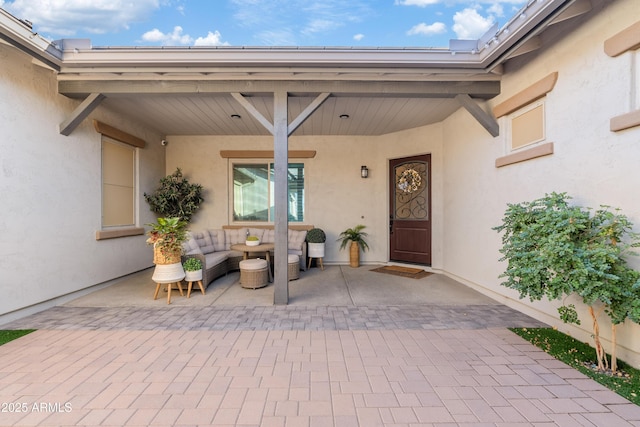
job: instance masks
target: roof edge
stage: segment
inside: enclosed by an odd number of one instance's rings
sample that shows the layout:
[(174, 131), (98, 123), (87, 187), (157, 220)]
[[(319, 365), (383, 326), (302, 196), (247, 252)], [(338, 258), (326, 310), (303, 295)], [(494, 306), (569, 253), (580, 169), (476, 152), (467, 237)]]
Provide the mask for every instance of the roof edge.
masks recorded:
[(61, 51), (48, 40), (32, 31), (31, 24), (27, 21), (20, 20), (0, 7), (0, 38), (9, 44), (30, 55), (57, 71), (61, 68), (63, 56)]

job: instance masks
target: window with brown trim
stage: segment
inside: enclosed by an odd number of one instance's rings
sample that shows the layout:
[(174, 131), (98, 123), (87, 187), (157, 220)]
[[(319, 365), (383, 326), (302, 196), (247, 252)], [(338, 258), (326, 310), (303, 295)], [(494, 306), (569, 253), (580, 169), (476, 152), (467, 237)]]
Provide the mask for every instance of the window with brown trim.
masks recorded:
[(610, 118), (610, 130), (616, 132), (635, 127), (640, 126), (640, 20), (634, 24), (621, 31), (608, 39), (604, 43), (604, 50), (607, 55), (613, 58), (620, 56), (631, 55), (630, 62), (630, 67), (631, 72), (630, 79), (631, 86), (629, 89), (630, 97), (629, 102), (631, 107), (629, 112)]
[(546, 137), (545, 124), (545, 108), (544, 100), (539, 100), (511, 114), (507, 118), (508, 122), (510, 145), (510, 151), (517, 150), (544, 141)]
[(129, 145), (124, 144), (107, 137), (103, 135), (102, 140), (102, 228), (125, 227), (134, 226), (136, 221), (135, 204), (136, 185), (135, 172), (136, 148)]

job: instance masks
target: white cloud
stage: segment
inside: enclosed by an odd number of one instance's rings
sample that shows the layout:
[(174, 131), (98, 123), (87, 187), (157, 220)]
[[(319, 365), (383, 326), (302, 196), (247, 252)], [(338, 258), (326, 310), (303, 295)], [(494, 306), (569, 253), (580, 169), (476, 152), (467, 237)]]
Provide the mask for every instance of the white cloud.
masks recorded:
[(230, 0), (234, 7), (234, 20), (237, 24), (250, 29), (259, 28), (263, 30), (256, 33), (254, 37), (259, 44), (272, 45), (300, 45), (300, 39), (321, 40), (323, 35), (329, 34), (352, 23), (360, 22), (368, 15), (374, 13), (369, 1), (359, 0), (272, 0), (268, 1), (258, 0)]
[(360, 33), (355, 35), (354, 34), (353, 38), (355, 41), (359, 41), (363, 40), (365, 36), (363, 36), (365, 35)]
[(489, 5), (489, 9), (496, 7), (502, 8), (502, 4), (507, 4), (520, 5), (524, 4), (528, 0), (474, 0), (473, 2), (469, 0), (395, 0), (393, 5), (425, 7), (432, 5), (441, 4), (446, 6), (450, 6), (454, 4), (463, 4), (467, 5), (472, 2), (475, 5), (480, 5), (485, 4)]
[(142, 39), (147, 42), (156, 43), (163, 45), (191, 45), (193, 42), (193, 38), (188, 35), (183, 34), (183, 28), (179, 26), (175, 26), (171, 33), (164, 33), (157, 29), (154, 29), (143, 34)]
[(495, 16), (503, 17), (504, 15), (504, 10), (502, 4), (498, 3), (491, 5), (487, 10), (489, 13)]
[(440, 22), (435, 22), (435, 23), (428, 25), (424, 23), (421, 23), (413, 27), (407, 31), (407, 35), (423, 35), (427, 36), (446, 33), (447, 29), (445, 24)]
[(172, 32), (168, 33), (164, 33), (158, 29), (154, 29), (143, 34), (142, 40), (146, 42), (168, 46), (192, 45), (197, 46), (211, 46), (228, 45), (227, 41), (222, 43), (220, 31), (213, 32), (209, 31), (206, 37), (199, 37), (194, 40), (189, 34), (183, 34), (183, 28), (179, 26), (175, 26)]
[(153, 11), (160, 7), (160, 0), (138, 0), (134, 1), (124, 0), (16, 0), (11, 2), (5, 0), (3, 7), (18, 18), (33, 22), (35, 31), (55, 36), (70, 37), (81, 31), (96, 34), (100, 34), (127, 29), (131, 23), (144, 21), (148, 19)]
[(412, 6), (425, 7), (430, 5), (437, 4), (441, 2), (441, 0), (395, 0), (394, 4), (396, 5), (407, 6)]
[(454, 22), (453, 29), (459, 39), (478, 39), (493, 25), (494, 19), (492, 16), (486, 17), (481, 16), (475, 9), (469, 8), (455, 13), (453, 17)]
[(197, 46), (210, 46), (229, 45), (229, 42), (221, 42), (221, 35), (219, 31), (213, 32), (209, 31), (206, 37), (199, 37), (195, 40), (194, 45)]

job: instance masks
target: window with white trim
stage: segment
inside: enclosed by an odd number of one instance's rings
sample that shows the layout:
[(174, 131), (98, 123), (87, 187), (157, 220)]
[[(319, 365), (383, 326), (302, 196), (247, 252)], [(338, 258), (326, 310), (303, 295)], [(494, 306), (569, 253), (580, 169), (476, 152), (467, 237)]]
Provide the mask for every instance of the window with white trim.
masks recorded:
[[(274, 222), (274, 206), (274, 162), (239, 162), (232, 165), (232, 181), (233, 189), (232, 193), (233, 221), (242, 222)], [(288, 222), (304, 222), (305, 203), (304, 163), (289, 163), (287, 171), (288, 185)]]
[(134, 226), (136, 216), (135, 207), (136, 181), (135, 177), (136, 173), (136, 148), (127, 144), (124, 144), (103, 135), (102, 142), (102, 228)]
[(544, 98), (531, 103), (515, 111), (507, 116), (507, 152), (516, 150), (546, 141), (545, 118), (545, 103)]

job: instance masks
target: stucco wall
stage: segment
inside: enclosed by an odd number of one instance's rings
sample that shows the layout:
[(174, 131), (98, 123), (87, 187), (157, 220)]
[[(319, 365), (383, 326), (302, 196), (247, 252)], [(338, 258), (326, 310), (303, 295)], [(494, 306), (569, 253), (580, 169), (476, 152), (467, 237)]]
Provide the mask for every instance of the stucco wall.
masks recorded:
[[(361, 223), (366, 225), (369, 235), (368, 242), (371, 250), (361, 254), (361, 263), (379, 263), (388, 261), (388, 209), (389, 201), (387, 183), (389, 159), (425, 153), (432, 153), (434, 189), (433, 193), (434, 219), (433, 231), (434, 267), (439, 268), (442, 264), (442, 144), (441, 125), (406, 131), (380, 137), (346, 137), (342, 136), (290, 137), (289, 150), (317, 150), (315, 158), (305, 160), (306, 218), (304, 222), (322, 228), (327, 234), (325, 263), (348, 263), (348, 250), (340, 251), (336, 240), (340, 232)], [(205, 190), (205, 202), (201, 211), (193, 218), (192, 229), (217, 228), (230, 223), (229, 172), (231, 160), (221, 158), (219, 150), (273, 150), (273, 137), (235, 136), (169, 136), (167, 150), (167, 173), (171, 173), (179, 166), (188, 179), (203, 185)], [(360, 177), (360, 165), (367, 165), (370, 172), (367, 180)]]
[[(9, 46), (0, 43), (0, 125), (2, 132), (0, 143), (0, 197), (2, 204), (0, 227), (0, 286), (3, 296), (0, 300), (0, 321), (9, 320), (15, 310), (31, 306), (152, 266), (152, 253), (146, 245), (144, 236), (95, 241), (95, 233), (101, 226), (101, 137), (93, 128), (91, 120), (96, 118), (151, 142), (161, 140), (158, 135), (100, 107), (68, 137), (59, 134), (58, 125), (67, 118), (80, 101), (68, 99), (58, 94), (55, 77), (52, 72), (33, 64), (28, 56)], [(157, 142), (139, 152), (140, 226), (155, 219), (142, 197), (142, 192), (151, 190), (164, 174), (164, 153)]]
[[(612, 59), (603, 52), (603, 41), (638, 20), (637, 4), (632, 0), (614, 2), (562, 40), (537, 53), (526, 55), (507, 64), (502, 82), (502, 94), (491, 101), (491, 105), (502, 102), (552, 72), (559, 72), (558, 82), (546, 99), (547, 140), (555, 143), (555, 151), (553, 155), (500, 168), (494, 166), (495, 159), (506, 154), (503, 135), (493, 139), (462, 109), (444, 122), (445, 148), (445, 241), (444, 268), (447, 273), (506, 303), (573, 334), (586, 341), (590, 340), (590, 320), (584, 306), (581, 311), (582, 329), (569, 327), (559, 322), (556, 310), (558, 303), (519, 301), (517, 293), (500, 286), (498, 277), (506, 265), (499, 263), (500, 236), (490, 229), (499, 224), (507, 204), (532, 200), (552, 191), (569, 193), (578, 205), (596, 207), (602, 204), (618, 207), (636, 224), (636, 231), (640, 231), (640, 200), (637, 196), (640, 128), (614, 133), (609, 130), (609, 118), (631, 111), (632, 105), (631, 66), (632, 52)], [(640, 367), (640, 326), (628, 323), (618, 329), (618, 342), (624, 359)], [(608, 338), (610, 329), (603, 314), (600, 327), (603, 335)], [(633, 260), (634, 267), (639, 268), (638, 260)], [(504, 120), (500, 131), (504, 134)]]

